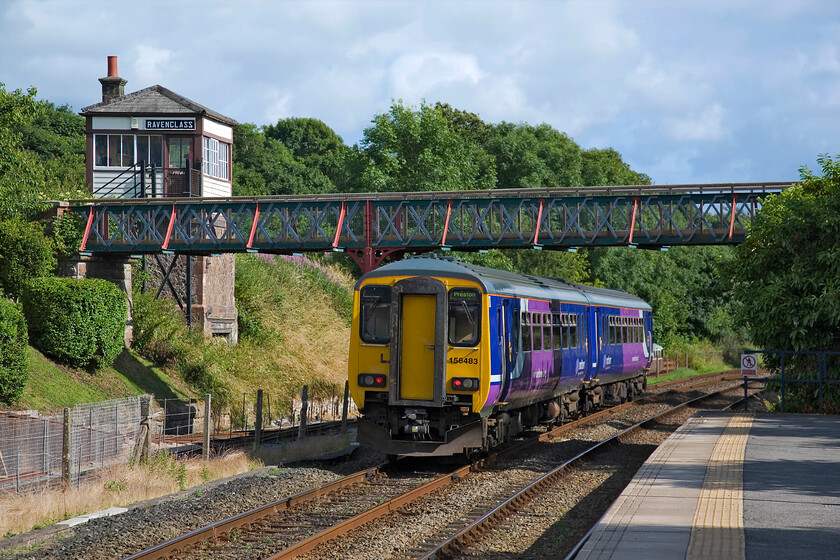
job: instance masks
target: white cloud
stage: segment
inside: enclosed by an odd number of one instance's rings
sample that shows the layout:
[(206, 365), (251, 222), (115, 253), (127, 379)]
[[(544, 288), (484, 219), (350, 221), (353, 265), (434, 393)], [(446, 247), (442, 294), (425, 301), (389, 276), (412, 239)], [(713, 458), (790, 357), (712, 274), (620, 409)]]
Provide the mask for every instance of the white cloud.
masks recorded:
[(681, 118), (669, 117), (663, 119), (663, 127), (668, 137), (680, 141), (713, 141), (721, 139), (725, 133), (723, 122), (724, 110), (717, 102), (698, 113), (691, 113)]
[(456, 53), (425, 53), (423, 54), (405, 54), (396, 59), (390, 69), (390, 83), (394, 97), (413, 99), (424, 96), (436, 88), (445, 87), (455, 84), (472, 85), (477, 84), (483, 74), (479, 68), (475, 55)]
[(159, 48), (148, 44), (139, 44), (134, 49), (134, 62), (132, 72), (132, 77), (136, 83), (147, 83), (164, 85), (167, 77), (177, 75), (180, 69), (180, 65), (175, 62), (176, 58), (176, 53), (171, 50)]
[(279, 119), (288, 118), (292, 116), (290, 109), (292, 98), (293, 96), (289, 93), (275, 90), (268, 93), (268, 105), (265, 110), (264, 114), (269, 124), (275, 124)]

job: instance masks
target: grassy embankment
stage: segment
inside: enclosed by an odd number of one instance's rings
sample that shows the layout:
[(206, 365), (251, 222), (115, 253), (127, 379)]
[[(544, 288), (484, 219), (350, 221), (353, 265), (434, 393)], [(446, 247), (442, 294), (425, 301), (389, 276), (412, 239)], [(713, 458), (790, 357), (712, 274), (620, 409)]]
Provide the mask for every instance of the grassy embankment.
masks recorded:
[[(30, 347), (30, 378), (23, 397), (11, 408), (44, 410), (151, 392), (158, 398), (196, 397), (207, 389), (235, 403), (234, 395), (253, 394), (262, 387), (280, 407), (308, 383), (314, 395), (335, 393), (345, 380), (353, 278), (336, 267), (298, 258), (240, 256), (237, 260), (236, 296), (240, 314), (240, 344), (235, 347), (218, 340), (206, 342), (186, 328), (181, 315), (168, 301), (157, 301), (146, 295), (135, 294), (135, 331), (139, 348), (124, 352), (112, 367), (92, 373), (57, 365)], [(282, 451), (268, 450), (254, 458), (239, 452), (203, 462), (199, 460), (177, 461), (162, 453), (147, 464), (106, 469), (97, 479), (69, 491), (52, 490), (36, 495), (3, 494), (0, 515), (0, 537), (44, 526), (76, 515), (164, 495), (212, 480), (260, 467), (263, 463), (294, 459), (346, 444), (342, 437), (335, 441), (317, 443), (317, 449), (291, 447)]]

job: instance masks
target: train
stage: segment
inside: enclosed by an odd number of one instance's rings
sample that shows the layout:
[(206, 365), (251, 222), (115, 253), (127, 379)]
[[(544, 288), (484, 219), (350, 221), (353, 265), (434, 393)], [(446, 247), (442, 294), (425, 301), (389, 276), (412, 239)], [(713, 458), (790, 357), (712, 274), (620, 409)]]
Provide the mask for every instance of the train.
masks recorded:
[(357, 441), (391, 456), (468, 456), (489, 451), (534, 426), (567, 421), (608, 403), (630, 400), (645, 391), (652, 357), (652, 316), (650, 304), (626, 292), (477, 266), (449, 256), (424, 255), (396, 261), (363, 275), (355, 285), (348, 368), (349, 389), (360, 413)]

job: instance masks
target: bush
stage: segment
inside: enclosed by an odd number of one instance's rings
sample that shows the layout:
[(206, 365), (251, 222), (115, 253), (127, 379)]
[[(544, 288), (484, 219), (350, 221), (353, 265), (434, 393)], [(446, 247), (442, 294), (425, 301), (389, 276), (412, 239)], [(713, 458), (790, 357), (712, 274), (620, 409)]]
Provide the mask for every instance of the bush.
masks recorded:
[(33, 278), (42, 277), (51, 273), (56, 268), (56, 261), (53, 252), (53, 243), (44, 233), (43, 227), (38, 224), (25, 221), (20, 218), (12, 218), (0, 222), (0, 291), (11, 297), (20, 297), (26, 282)]
[(101, 279), (77, 279), (48, 277), (32, 280), (26, 287), (22, 300), (24, 311), (33, 345), (62, 362), (76, 367), (97, 368), (110, 366), (124, 347), (124, 332), (127, 313), (125, 296), (116, 285)]
[(20, 304), (0, 299), (0, 402), (10, 404), (21, 396), (28, 377), (27, 360), (27, 350), (28, 338), (25, 319), (21, 310)]

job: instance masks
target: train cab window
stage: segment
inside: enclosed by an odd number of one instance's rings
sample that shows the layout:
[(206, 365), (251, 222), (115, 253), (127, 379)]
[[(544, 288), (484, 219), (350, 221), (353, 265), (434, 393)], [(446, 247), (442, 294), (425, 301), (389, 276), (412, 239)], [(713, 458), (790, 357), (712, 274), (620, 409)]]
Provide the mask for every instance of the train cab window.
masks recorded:
[(561, 323), (561, 319), (559, 314), (551, 314), (552, 322), (552, 347), (556, 350), (561, 349), (562, 345), (562, 340), (561, 334), (562, 328)]
[(449, 335), (449, 343), (454, 346), (476, 346), (479, 340), (480, 310), (481, 298), (478, 290), (465, 288), (454, 288), (449, 291), (449, 312), (448, 317)]
[(526, 352), (530, 352), (532, 348), (531, 340), (532, 340), (531, 333), (532, 335), (531, 326), (531, 312), (523, 311), (521, 315), (522, 350)]
[(363, 342), (378, 344), (384, 344), (390, 342), (390, 327), (391, 287), (382, 285), (369, 285), (360, 290), (360, 336)]

